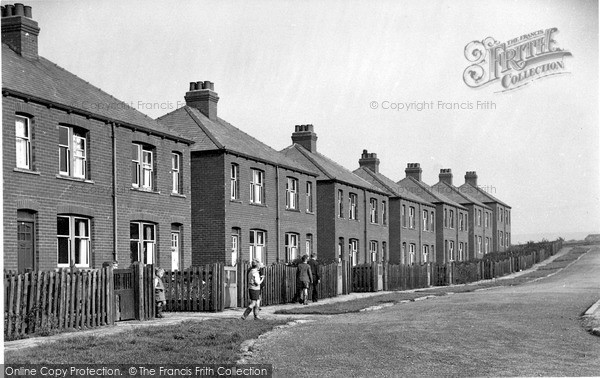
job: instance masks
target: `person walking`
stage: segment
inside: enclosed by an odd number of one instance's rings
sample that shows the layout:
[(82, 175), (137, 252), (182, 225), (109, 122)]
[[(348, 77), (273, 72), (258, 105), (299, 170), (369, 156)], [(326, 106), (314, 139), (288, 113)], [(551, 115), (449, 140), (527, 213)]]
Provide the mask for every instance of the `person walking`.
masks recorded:
[(248, 273), (248, 285), (249, 297), (251, 301), (249, 305), (240, 319), (245, 320), (249, 314), (253, 311), (255, 320), (259, 320), (260, 301), (261, 285), (264, 279), (264, 275), (260, 275), (259, 270), (260, 266), (260, 262), (257, 260), (253, 260), (251, 264), (251, 268)]
[(308, 263), (311, 268), (312, 275), (313, 281), (311, 287), (312, 285), (312, 299), (313, 303), (318, 301), (318, 294), (317, 285), (318, 285), (320, 281), (319, 268), (319, 264), (317, 261), (316, 254), (312, 253), (310, 259)]
[(302, 258), (302, 262), (298, 265), (296, 281), (301, 291), (300, 298), (302, 304), (307, 305), (308, 303), (308, 289), (313, 281), (312, 271), (310, 266), (307, 262), (308, 258), (308, 255), (303, 255)]
[(155, 295), (156, 309), (156, 318), (163, 318), (162, 312), (163, 308), (166, 304), (165, 290), (164, 283), (162, 278), (164, 274), (164, 269), (158, 267), (155, 269), (154, 284)]

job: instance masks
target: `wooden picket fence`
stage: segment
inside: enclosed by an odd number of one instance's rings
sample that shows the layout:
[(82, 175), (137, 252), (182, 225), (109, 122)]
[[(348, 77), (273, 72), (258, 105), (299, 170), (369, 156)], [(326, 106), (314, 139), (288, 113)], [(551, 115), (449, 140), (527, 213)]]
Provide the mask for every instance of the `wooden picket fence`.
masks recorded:
[(166, 306), (165, 311), (177, 312), (192, 311), (222, 311), (224, 308), (224, 264), (216, 263), (199, 266), (195, 266), (181, 271), (166, 271), (163, 280), (165, 287)]
[(383, 290), (408, 290), (428, 287), (432, 284), (430, 280), (431, 274), (432, 264), (420, 264), (410, 265), (390, 264), (386, 263), (383, 264), (384, 274), (384, 283)]
[(6, 338), (14, 338), (35, 332), (42, 334), (54, 329), (84, 329), (107, 325), (114, 323), (113, 298), (113, 281), (112, 268), (82, 270), (74, 269), (63, 269), (56, 271), (38, 271), (23, 273), (5, 272), (4, 279), (4, 288), (5, 300), (4, 305), (5, 315), (4, 334)]
[[(296, 278), (297, 270), (296, 266), (289, 265), (280, 263), (264, 266), (265, 272), (265, 280), (263, 283), (261, 293), (262, 297), (261, 304), (265, 306), (297, 302), (298, 288)], [(322, 264), (318, 266), (319, 271), (320, 281), (317, 285), (317, 290), (319, 299), (330, 298), (338, 295), (339, 286), (338, 277), (343, 276), (344, 269), (349, 265), (345, 264), (332, 263), (327, 265)], [(248, 274), (250, 267), (249, 263), (238, 264), (238, 295), (240, 307), (246, 307), (250, 302), (247, 289), (248, 279)], [(309, 290), (309, 300), (312, 300), (312, 290)], [(348, 278), (348, 272), (344, 275)]]

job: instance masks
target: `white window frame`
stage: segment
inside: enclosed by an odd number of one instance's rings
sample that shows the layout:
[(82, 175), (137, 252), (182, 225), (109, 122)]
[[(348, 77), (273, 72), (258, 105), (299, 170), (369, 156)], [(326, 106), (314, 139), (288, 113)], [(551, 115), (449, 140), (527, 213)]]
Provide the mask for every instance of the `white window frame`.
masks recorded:
[(16, 154), (16, 168), (25, 169), (32, 170), (31, 157), (31, 120), (29, 117), (21, 116), (16, 116), (15, 123), (15, 132)]
[(239, 165), (235, 163), (232, 163), (230, 169), (230, 199), (233, 200), (239, 200)]
[(180, 235), (181, 235), (180, 231), (175, 231), (171, 230), (171, 270), (180, 270), (181, 266), (180, 255)]
[(371, 262), (377, 262), (378, 242), (373, 240), (369, 242), (369, 246), (370, 258)]
[(300, 253), (299, 244), (299, 234), (290, 232), (285, 233), (285, 238), (284, 242), (285, 248), (286, 260), (288, 263), (293, 261), (298, 258)]
[(154, 177), (154, 152), (152, 148), (138, 143), (132, 143), (132, 151), (135, 151), (135, 156), (132, 156), (133, 169), (135, 170), (135, 178), (132, 177), (132, 186), (139, 189), (151, 191), (153, 189)]
[(356, 193), (349, 193), (349, 219), (352, 220), (356, 220), (358, 215), (357, 212), (357, 207), (358, 197)]
[(485, 252), (486, 254), (489, 253), (489, 249), (490, 239), (491, 238), (487, 237), (485, 239)]
[[(90, 261), (91, 244), (90, 219), (82, 217), (75, 216), (57, 215), (57, 223), (59, 218), (68, 220), (69, 234), (59, 234), (57, 229), (57, 267), (68, 267), (72, 266), (84, 268), (89, 267)], [(61, 262), (60, 259), (60, 255), (61, 239), (66, 239), (67, 243), (67, 261)], [(77, 255), (77, 249), (79, 249), (79, 255)], [(78, 227), (78, 225), (83, 225), (83, 227)], [(83, 230), (83, 236), (81, 233)]]
[(233, 230), (232, 228), (231, 239), (231, 262), (232, 266), (236, 266), (239, 257), (240, 243), (240, 230), (235, 228)]
[(178, 152), (173, 152), (171, 156), (172, 166), (172, 193), (179, 194), (181, 193), (181, 174), (180, 170), (181, 166), (181, 154), (177, 153)]
[(311, 181), (307, 181), (306, 184), (306, 204), (307, 206), (306, 211), (309, 213), (313, 213), (313, 184)]
[(459, 212), (459, 229), (460, 231), (464, 231), (464, 214), (461, 212)]
[(450, 240), (452, 241), (449, 241), (449, 251), (448, 249), (449, 255), (449, 261), (453, 261), (455, 260), (454, 251), (454, 241)]
[(403, 228), (407, 228), (407, 224), (406, 209), (406, 205), (403, 204), (401, 210), (401, 216), (402, 226)]
[(415, 207), (411, 206), (409, 208), (409, 228), (411, 229), (415, 229)]
[(455, 210), (451, 209), (449, 211), (449, 227), (450, 229), (454, 229), (454, 211)]
[[(156, 235), (157, 235), (156, 225), (152, 223), (140, 221), (130, 222), (130, 249), (134, 242), (137, 244), (137, 253), (136, 260), (144, 264), (154, 264), (157, 251)], [(138, 230), (137, 229), (138, 238), (131, 238), (131, 228), (137, 226)], [(150, 236), (147, 235), (146, 230), (150, 230)]]
[(428, 263), (429, 257), (429, 246), (427, 245), (423, 245), (422, 248), (422, 262), (424, 263)]
[(430, 227), (429, 231), (432, 232), (436, 231), (435, 230), (435, 214), (432, 210), (430, 213)]
[(371, 198), (370, 201), (370, 223), (374, 224), (378, 223), (378, 213), (377, 215), (378, 207), (378, 203), (377, 199), (373, 198)]
[(266, 262), (266, 232), (262, 230), (254, 229), (250, 229), (249, 248), (249, 253), (250, 261), (256, 259), (262, 263)]
[(409, 264), (413, 265), (416, 261), (416, 255), (415, 257), (416, 250), (416, 246), (414, 243), (410, 243), (409, 246)]
[(349, 254), (351, 261), (352, 266), (356, 266), (358, 263), (358, 240), (356, 239), (349, 239)]
[(252, 169), (251, 172), (250, 195), (250, 202), (254, 204), (264, 204), (264, 171), (256, 169)]
[(383, 225), (387, 225), (387, 201), (382, 201), (381, 211), (382, 213), (382, 223)]
[[(87, 140), (85, 131), (82, 133), (70, 126), (59, 125), (59, 174), (62, 175), (76, 178), (85, 179), (87, 174)], [(66, 131), (67, 135), (66, 134), (67, 139), (66, 144), (61, 142), (61, 132)], [(65, 160), (66, 167), (63, 171), (62, 164), (64, 158)], [(65, 156), (60, 152), (65, 151)], [(83, 148), (81, 148), (81, 143), (83, 144)]]
[(305, 246), (305, 253), (310, 257), (313, 252), (313, 248), (312, 246), (313, 242), (313, 238), (312, 234), (308, 234), (306, 235)]
[(298, 181), (296, 178), (288, 177), (286, 183), (286, 209), (291, 210), (298, 210)]
[(423, 210), (422, 213), (422, 225), (423, 231), (428, 231), (429, 221), (429, 213), (427, 210)]
[(460, 261), (464, 261), (464, 246), (463, 242), (459, 242), (458, 251), (458, 260)]
[(344, 200), (343, 191), (344, 190), (338, 189), (337, 196), (337, 202), (338, 214), (338, 218), (344, 218), (344, 213), (343, 204)]

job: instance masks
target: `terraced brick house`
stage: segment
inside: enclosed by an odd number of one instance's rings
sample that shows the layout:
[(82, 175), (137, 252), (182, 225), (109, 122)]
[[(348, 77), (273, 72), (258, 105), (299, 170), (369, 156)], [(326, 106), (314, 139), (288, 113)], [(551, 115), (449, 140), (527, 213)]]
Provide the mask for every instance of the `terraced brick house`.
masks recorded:
[(406, 177), (397, 182), (401, 189), (409, 192), (436, 206), (436, 222), (435, 226), (436, 242), (436, 258), (435, 262), (441, 263), (445, 263), (453, 261), (466, 261), (468, 248), (468, 224), (467, 220), (468, 211), (465, 207), (432, 188), (421, 180), (422, 170), (419, 163), (408, 163), (406, 170), (405, 168)]
[[(493, 235), (493, 231), (490, 222), (492, 214), (492, 209), (471, 195), (453, 185), (453, 175), (451, 169), (441, 169), (439, 175), (439, 182), (432, 186), (435, 192), (441, 193), (456, 202), (462, 205), (468, 209), (468, 225), (464, 226), (468, 229), (468, 254), (467, 259), (472, 260), (481, 258), (487, 253), (491, 252), (491, 240)], [(459, 220), (459, 225), (464, 221), (465, 220)]]
[(492, 209), (490, 222), (492, 230), (491, 241), (492, 246), (491, 250), (501, 252), (507, 250), (511, 244), (511, 207), (502, 201), (498, 199), (478, 186), (477, 181), (477, 173), (474, 171), (468, 171), (465, 175), (465, 183), (459, 187), (460, 191), (469, 195), (483, 203)]
[(3, 187), (4, 269), (22, 271), (55, 269), (64, 267), (97, 268), (108, 262), (118, 261), (119, 267), (126, 267), (136, 261), (157, 264), (168, 269), (180, 269), (191, 265), (191, 214), (189, 149), (192, 141), (176, 133), (52, 62), (38, 55), (39, 24), (32, 19), (31, 7), (17, 4), (2, 6), (2, 59)]
[(317, 151), (317, 136), (312, 125), (308, 125), (296, 125), (292, 138), (293, 144), (281, 151), (285, 156), (302, 164), (317, 172), (317, 206), (318, 248), (321, 259), (349, 261), (353, 265), (389, 259), (389, 197), (387, 193), (343, 167)]
[(380, 173), (379, 168), (380, 163), (376, 153), (370, 153), (364, 149), (359, 161), (359, 168), (354, 173), (386, 193), (389, 197), (389, 262), (397, 264), (415, 264), (435, 262), (436, 258), (436, 236), (435, 232), (436, 224), (436, 206), (400, 186), (391, 179)]
[(157, 119), (162, 123), (196, 142), (191, 149), (191, 174), (192, 248), (194, 264), (221, 262), (231, 265), (255, 259), (268, 264), (275, 262), (291, 262), (303, 254), (318, 253), (317, 210), (317, 173), (277, 151), (218, 117), (217, 112), (218, 96), (211, 81), (190, 83), (190, 89), (185, 95), (186, 105)]

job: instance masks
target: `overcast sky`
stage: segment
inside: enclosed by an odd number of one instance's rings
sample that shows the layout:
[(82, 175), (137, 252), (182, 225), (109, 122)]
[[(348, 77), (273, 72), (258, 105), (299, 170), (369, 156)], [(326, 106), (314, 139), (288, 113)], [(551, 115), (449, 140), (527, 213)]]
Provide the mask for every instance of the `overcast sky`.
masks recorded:
[[(425, 183), (436, 184), (440, 168), (452, 168), (455, 186), (463, 184), (465, 171), (476, 170), (481, 184), (488, 187), (492, 194), (512, 206), (512, 240), (519, 241), (519, 234), (575, 232), (600, 232), (600, 188), (598, 106), (598, 5), (596, 1), (362, 1), (318, 2), (308, 1), (216, 2), (188, 1), (23, 1), (33, 7), (33, 17), (40, 24), (39, 54), (155, 118), (174, 109), (182, 101), (190, 81), (212, 80), (219, 95), (219, 116), (278, 150), (289, 145), (294, 124), (313, 123), (318, 137), (318, 150), (353, 171), (364, 148), (379, 155), (381, 172), (396, 181), (405, 177), (404, 170), (408, 162), (420, 162)], [(501, 93), (499, 83), (476, 89), (466, 86), (461, 76), (469, 64), (463, 52), (469, 42), (490, 37), (502, 42), (536, 31), (556, 27), (555, 45), (573, 53), (564, 60), (567, 73), (538, 80), (518, 90)], [(494, 102), (495, 109), (439, 110), (438, 101), (457, 103)], [(435, 109), (401, 111), (383, 109), (384, 103), (435, 102)]]

